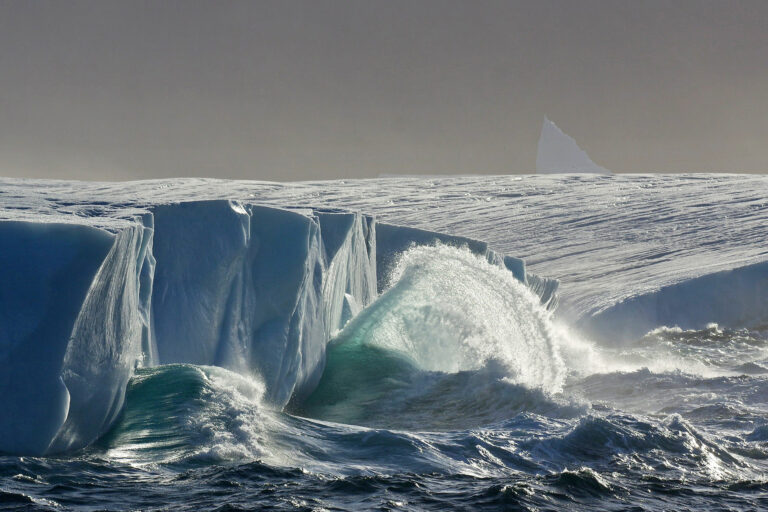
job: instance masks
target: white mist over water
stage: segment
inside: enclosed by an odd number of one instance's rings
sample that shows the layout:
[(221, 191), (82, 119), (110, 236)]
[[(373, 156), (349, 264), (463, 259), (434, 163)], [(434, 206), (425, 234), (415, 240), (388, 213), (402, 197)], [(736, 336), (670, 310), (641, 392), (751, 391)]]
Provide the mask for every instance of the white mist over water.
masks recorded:
[(472, 253), (469, 249), (436, 245), (415, 247), (403, 253), (390, 278), (391, 286), (378, 300), (346, 326), (334, 343), (360, 343), (400, 352), (408, 356), (423, 370), (451, 373), (479, 369), (492, 360), (506, 368), (510, 379), (515, 383), (552, 392), (562, 389), (566, 371), (559, 349), (559, 332), (552, 324), (551, 314), (540, 303), (540, 299), (509, 272)]

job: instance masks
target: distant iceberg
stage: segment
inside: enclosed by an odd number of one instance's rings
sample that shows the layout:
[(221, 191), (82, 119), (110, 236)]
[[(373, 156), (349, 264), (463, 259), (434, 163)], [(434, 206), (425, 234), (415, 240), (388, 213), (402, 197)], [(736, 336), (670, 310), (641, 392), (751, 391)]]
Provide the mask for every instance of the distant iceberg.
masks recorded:
[(611, 174), (609, 170), (595, 164), (585, 151), (581, 149), (573, 138), (566, 134), (552, 121), (545, 116), (538, 145), (536, 164), (537, 173), (545, 174), (558, 173), (578, 173)]

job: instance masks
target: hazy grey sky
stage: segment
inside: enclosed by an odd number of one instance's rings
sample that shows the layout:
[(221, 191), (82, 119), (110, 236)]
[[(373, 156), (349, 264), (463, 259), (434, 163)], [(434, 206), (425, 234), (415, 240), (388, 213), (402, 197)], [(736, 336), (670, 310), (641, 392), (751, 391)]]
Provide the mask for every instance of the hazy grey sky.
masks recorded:
[(384, 1), (78, 1), (0, 0), (0, 176), (106, 179), (197, 176), (287, 180), (375, 176), (381, 173), (510, 173), (534, 171), (538, 135), (545, 113), (578, 142), (597, 163), (617, 172), (666, 171), (768, 171), (768, 1), (545, 1)]

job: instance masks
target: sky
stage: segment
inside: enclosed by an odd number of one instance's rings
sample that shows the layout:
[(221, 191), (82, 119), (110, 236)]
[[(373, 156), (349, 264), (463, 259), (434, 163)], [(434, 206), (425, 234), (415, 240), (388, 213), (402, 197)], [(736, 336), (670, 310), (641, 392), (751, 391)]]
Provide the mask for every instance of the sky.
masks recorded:
[(297, 180), (376, 177), (381, 174), (505, 174), (534, 172), (539, 133), (545, 115), (572, 136), (597, 164), (616, 172), (768, 172), (768, 1), (688, 0), (641, 1), (575, 0), (488, 1), (480, 0), (219, 1), (0, 0), (0, 176), (42, 178), (117, 180), (195, 176), (276, 180)]

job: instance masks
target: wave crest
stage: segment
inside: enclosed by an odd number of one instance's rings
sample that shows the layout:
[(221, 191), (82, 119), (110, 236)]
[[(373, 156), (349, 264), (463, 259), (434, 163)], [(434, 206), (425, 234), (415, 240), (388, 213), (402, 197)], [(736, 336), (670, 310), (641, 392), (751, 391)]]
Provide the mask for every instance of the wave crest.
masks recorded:
[(416, 247), (405, 252), (392, 272), (392, 286), (375, 302), (349, 323), (333, 343), (338, 344), (363, 344), (397, 351), (407, 356), (421, 369), (451, 373), (479, 369), (489, 360), (496, 360), (505, 366), (513, 382), (554, 392), (561, 390), (567, 372), (559, 350), (558, 334), (551, 321), (551, 315), (529, 289), (506, 270), (491, 264), (468, 249), (437, 245)]

